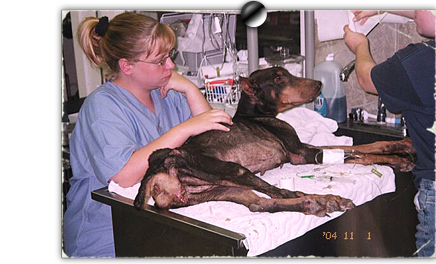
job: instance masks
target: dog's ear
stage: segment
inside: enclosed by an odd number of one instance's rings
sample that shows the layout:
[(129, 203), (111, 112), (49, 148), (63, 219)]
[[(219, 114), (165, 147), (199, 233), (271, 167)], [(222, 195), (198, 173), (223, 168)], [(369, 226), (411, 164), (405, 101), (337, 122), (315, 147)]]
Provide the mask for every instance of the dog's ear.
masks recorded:
[(254, 95), (254, 89), (253, 85), (249, 82), (249, 78), (244, 77), (240, 77), (241, 90), (251, 97), (252, 96)]
[(149, 178), (142, 180), (138, 193), (135, 198), (134, 203), (135, 208), (139, 210), (143, 209), (147, 209), (146, 208), (148, 204), (148, 200), (150, 199), (151, 195), (151, 184), (152, 184), (149, 180)]
[(279, 71), (278, 70), (276, 74), (278, 75), (274, 78), (274, 82), (278, 84), (282, 83), (283, 81), (283, 72)]

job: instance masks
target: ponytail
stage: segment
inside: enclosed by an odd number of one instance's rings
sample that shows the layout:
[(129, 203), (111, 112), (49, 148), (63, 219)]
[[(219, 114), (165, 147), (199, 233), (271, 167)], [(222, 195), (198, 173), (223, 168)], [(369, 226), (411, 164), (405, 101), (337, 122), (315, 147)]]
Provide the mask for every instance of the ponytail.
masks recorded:
[(90, 17), (81, 22), (78, 28), (77, 35), (80, 46), (91, 63), (97, 67), (108, 68), (114, 72), (119, 72), (118, 60), (122, 58), (130, 60), (137, 60), (144, 52), (147, 56), (157, 49), (159, 53), (169, 52), (176, 45), (176, 38), (174, 33), (168, 25), (162, 24), (147, 16), (140, 14), (130, 12), (126, 12), (118, 15), (109, 22), (105, 16), (99, 20), (94, 17)]
[(102, 37), (98, 35), (95, 31), (95, 29), (99, 21), (97, 18), (89, 17), (83, 21), (79, 24), (77, 34), (79, 44), (82, 49), (89, 60), (94, 66), (98, 67), (102, 67), (102, 68), (106, 66), (102, 54), (100, 47), (102, 39)]

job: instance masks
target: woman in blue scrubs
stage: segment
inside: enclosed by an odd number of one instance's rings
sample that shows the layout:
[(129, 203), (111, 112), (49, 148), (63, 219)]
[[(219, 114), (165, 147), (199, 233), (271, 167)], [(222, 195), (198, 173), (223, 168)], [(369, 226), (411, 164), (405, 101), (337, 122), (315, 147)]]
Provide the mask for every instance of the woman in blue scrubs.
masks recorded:
[(141, 14), (125, 12), (117, 16), (110, 21), (106, 18), (86, 18), (79, 26), (77, 34), (79, 42), (88, 59), (97, 67), (107, 67), (118, 75), (114, 80), (103, 84), (88, 96), (80, 110), (76, 125), (70, 140), (70, 154), (73, 176), (70, 181), (71, 187), (67, 195), (67, 209), (64, 216), (63, 231), (65, 253), (71, 257), (115, 257), (110, 206), (91, 200), (91, 191), (107, 186), (111, 180), (123, 187), (128, 187), (140, 182), (148, 167), (148, 157), (155, 150), (162, 148), (173, 148), (181, 146), (188, 138), (206, 131), (216, 129), (228, 131), (221, 123), (232, 124), (231, 117), (223, 111), (212, 110), (199, 89), (190, 81), (173, 71), (175, 66), (171, 58), (171, 51), (176, 43), (176, 37), (169, 27)]

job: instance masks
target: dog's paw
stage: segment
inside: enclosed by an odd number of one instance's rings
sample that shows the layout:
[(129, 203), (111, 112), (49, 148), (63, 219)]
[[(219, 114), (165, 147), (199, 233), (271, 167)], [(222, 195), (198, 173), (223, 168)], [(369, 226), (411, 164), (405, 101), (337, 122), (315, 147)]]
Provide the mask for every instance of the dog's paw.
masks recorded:
[(342, 212), (351, 209), (355, 207), (354, 203), (349, 199), (343, 198), (339, 196), (333, 195), (306, 195), (303, 204), (303, 213), (309, 215), (315, 215), (321, 217), (328, 216), (328, 213), (332, 213), (338, 211)]
[(415, 163), (412, 161), (407, 160), (399, 164), (397, 164), (396, 169), (400, 171), (401, 172), (408, 172), (412, 171), (415, 166)]
[(396, 152), (402, 154), (412, 154), (416, 153), (416, 151), (414, 147), (410, 138), (405, 138), (399, 141), (395, 141), (392, 152)]

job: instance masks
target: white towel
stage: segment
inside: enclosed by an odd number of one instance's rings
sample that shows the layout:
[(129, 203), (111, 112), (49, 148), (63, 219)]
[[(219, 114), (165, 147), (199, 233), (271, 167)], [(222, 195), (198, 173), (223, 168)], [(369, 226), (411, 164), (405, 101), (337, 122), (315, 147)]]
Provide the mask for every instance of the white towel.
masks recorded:
[[(286, 212), (268, 213), (250, 212), (247, 207), (231, 202), (218, 202), (213, 201), (176, 209), (170, 209), (170, 211), (235, 232), (244, 234), (246, 238), (243, 242), (248, 251), (247, 256), (258, 256), (304, 234), (309, 231), (343, 214), (342, 212), (334, 212), (328, 217), (318, 217), (295, 212)], [(348, 164), (332, 165), (296, 165), (287, 164), (281, 169), (277, 168), (266, 172), (264, 176), (258, 176), (274, 186), (280, 187), (280, 179), (294, 179), (294, 188), (305, 193), (320, 194), (335, 194), (352, 200), (358, 206), (372, 200), (379, 195), (395, 191), (395, 175), (390, 167), (377, 165), (369, 166)], [(109, 191), (134, 200), (140, 183), (128, 188), (123, 188), (110, 181)], [(346, 179), (346, 182), (332, 182), (303, 178), (298, 176), (310, 174), (320, 176), (331, 176)], [(380, 178), (370, 171), (374, 168), (383, 175)], [(258, 196), (267, 197), (266, 195), (255, 192)], [(153, 205), (155, 201), (151, 199), (148, 204)]]
[(297, 107), (284, 112), (277, 115), (277, 118), (288, 123), (296, 130), (301, 142), (316, 146), (336, 146), (340, 145), (349, 146), (353, 145), (353, 140), (351, 137), (343, 136), (338, 137), (333, 134), (338, 128), (338, 125), (336, 121), (332, 119), (323, 117), (317, 112), (304, 107)]
[(355, 15), (350, 11), (348, 11), (349, 25), (349, 27), (352, 31), (364, 34), (365, 36), (375, 27), (384, 20), (384, 18), (389, 14), (385, 12), (385, 13), (377, 15), (368, 18), (364, 25), (360, 25), (360, 21), (354, 22), (353, 23), (353, 19)]

